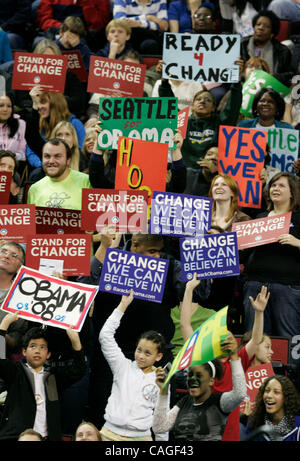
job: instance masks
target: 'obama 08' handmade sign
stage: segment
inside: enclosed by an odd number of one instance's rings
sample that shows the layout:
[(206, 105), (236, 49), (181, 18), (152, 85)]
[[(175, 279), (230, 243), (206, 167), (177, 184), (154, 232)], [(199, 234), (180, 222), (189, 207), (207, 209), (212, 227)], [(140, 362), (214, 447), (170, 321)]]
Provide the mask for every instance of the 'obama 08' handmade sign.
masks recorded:
[(212, 34), (214, 35), (206, 34), (202, 35), (194, 34), (165, 33), (163, 47), (163, 78), (184, 81), (233, 83), (239, 81), (239, 66), (233, 63), (240, 57), (240, 35)]
[(72, 326), (75, 331), (80, 331), (88, 311), (99, 288), (94, 286), (76, 283), (57, 278), (49, 275), (39, 273), (38, 271), (22, 266), (19, 271), (5, 299), (1, 308), (5, 312), (14, 314), (16, 313), (22, 318), (31, 321), (66, 329)]

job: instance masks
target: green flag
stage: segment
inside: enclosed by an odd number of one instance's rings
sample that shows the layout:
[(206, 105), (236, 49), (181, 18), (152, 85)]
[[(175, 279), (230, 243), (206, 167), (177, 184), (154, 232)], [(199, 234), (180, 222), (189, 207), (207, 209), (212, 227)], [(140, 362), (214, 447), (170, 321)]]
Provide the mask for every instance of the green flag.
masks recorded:
[(197, 366), (208, 362), (222, 355), (226, 355), (221, 348), (221, 343), (226, 337), (228, 332), (227, 327), (227, 315), (228, 306), (217, 312), (207, 320), (198, 328), (193, 333), (188, 339), (173, 361), (171, 369), (163, 385), (164, 388), (176, 372), (191, 366)]
[(291, 92), (291, 89), (287, 87), (280, 82), (274, 77), (266, 72), (265, 71), (256, 69), (252, 71), (248, 78), (243, 85), (242, 94), (243, 94), (242, 105), (240, 112), (247, 117), (252, 117), (252, 113), (251, 110), (254, 98), (256, 94), (261, 88), (265, 88), (270, 87), (274, 90), (281, 94), (282, 98), (286, 96)]

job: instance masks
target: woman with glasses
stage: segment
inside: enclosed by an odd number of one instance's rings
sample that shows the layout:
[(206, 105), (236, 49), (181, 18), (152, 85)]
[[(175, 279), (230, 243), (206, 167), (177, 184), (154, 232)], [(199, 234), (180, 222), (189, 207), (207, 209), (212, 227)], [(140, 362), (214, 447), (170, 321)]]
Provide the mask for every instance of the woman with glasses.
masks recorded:
[(252, 106), (252, 112), (253, 118), (248, 120), (243, 120), (239, 122), (238, 126), (246, 127), (250, 128), (267, 130), (276, 127), (290, 129), (294, 129), (291, 124), (282, 121), (285, 110), (285, 102), (280, 94), (271, 88), (263, 88), (257, 92), (254, 98)]

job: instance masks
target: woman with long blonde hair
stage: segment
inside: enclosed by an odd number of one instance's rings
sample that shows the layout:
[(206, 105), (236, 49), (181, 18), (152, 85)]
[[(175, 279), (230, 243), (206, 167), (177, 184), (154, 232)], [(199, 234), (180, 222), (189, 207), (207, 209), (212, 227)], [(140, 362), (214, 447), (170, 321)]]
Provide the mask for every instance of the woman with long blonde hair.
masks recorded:
[(239, 209), (238, 202), (239, 189), (237, 184), (233, 178), (225, 174), (219, 174), (213, 178), (209, 193), (209, 197), (213, 198), (212, 215), (212, 220), (211, 225), (218, 226), (225, 231), (229, 232), (231, 229), (234, 222), (246, 221), (252, 219), (248, 215), (244, 213)]

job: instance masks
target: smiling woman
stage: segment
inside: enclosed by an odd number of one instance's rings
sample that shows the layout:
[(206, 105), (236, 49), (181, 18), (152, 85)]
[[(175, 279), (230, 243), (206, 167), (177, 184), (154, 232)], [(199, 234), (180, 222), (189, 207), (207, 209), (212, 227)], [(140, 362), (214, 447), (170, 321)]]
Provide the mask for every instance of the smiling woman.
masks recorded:
[[(262, 285), (268, 284), (271, 295), (264, 317), (265, 332), (271, 336), (284, 336), (292, 338), (299, 334), (300, 322), (299, 307), (300, 297), (299, 293), (300, 279), (299, 251), (300, 247), (300, 184), (298, 179), (295, 175), (285, 172), (280, 172), (269, 181), (267, 194), (268, 202), (268, 210), (256, 217), (263, 217), (283, 214), (291, 211), (291, 223), (289, 233), (283, 234), (279, 237), (277, 242), (263, 245), (250, 249), (244, 261), (244, 276), (246, 281), (244, 289), (245, 330), (251, 330), (253, 318), (248, 296), (256, 296)], [(292, 353), (292, 362), (297, 363), (297, 355)], [(281, 309), (284, 304), (285, 308)]]
[(299, 395), (293, 384), (288, 377), (276, 375), (266, 379), (262, 384), (258, 392), (254, 408), (249, 419), (248, 431), (250, 433), (260, 426), (265, 425), (269, 426), (272, 431), (269, 439), (278, 441), (282, 440), (293, 441), (299, 440), (300, 412), (300, 400)]

